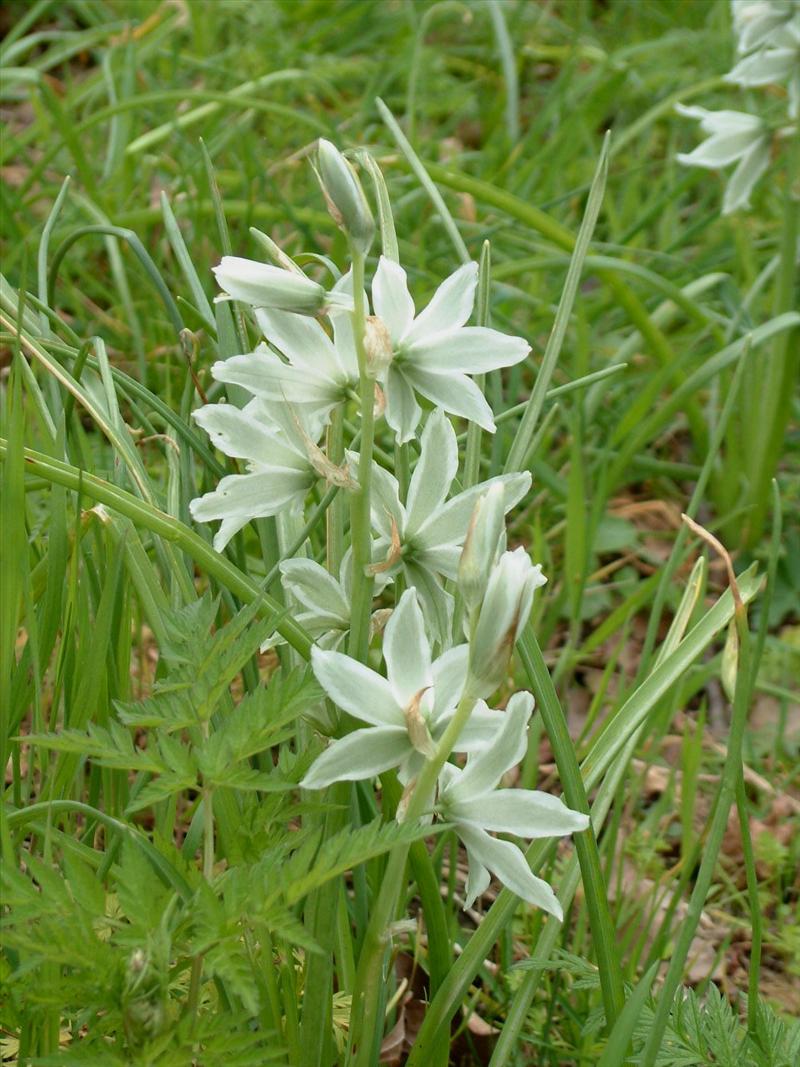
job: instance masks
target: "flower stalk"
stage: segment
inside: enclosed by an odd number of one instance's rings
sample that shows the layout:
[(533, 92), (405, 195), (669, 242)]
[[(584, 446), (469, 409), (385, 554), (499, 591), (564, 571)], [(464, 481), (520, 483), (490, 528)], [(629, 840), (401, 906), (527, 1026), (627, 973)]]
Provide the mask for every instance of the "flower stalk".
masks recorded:
[(354, 244), (351, 249), (352, 256), (353, 289), (355, 296), (352, 318), (354, 341), (358, 363), (361, 422), (361, 442), (358, 465), (358, 487), (351, 495), (351, 522), (353, 557), (353, 580), (352, 619), (349, 644), (350, 654), (362, 662), (366, 661), (369, 641), (369, 625), (374, 579), (368, 571), (371, 559), (370, 499), (374, 427), (375, 383), (368, 373), (367, 358), (364, 341), (366, 324), (363, 295), (365, 256)]

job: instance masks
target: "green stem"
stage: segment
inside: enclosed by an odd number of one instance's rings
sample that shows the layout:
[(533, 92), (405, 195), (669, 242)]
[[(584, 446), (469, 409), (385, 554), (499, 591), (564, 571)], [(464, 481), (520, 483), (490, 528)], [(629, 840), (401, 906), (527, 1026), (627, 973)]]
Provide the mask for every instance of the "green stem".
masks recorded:
[(358, 467), (358, 487), (351, 495), (351, 535), (353, 555), (353, 587), (350, 638), (348, 650), (351, 655), (362, 662), (366, 662), (369, 640), (369, 628), (374, 578), (366, 572), (371, 560), (370, 513), (370, 496), (372, 457), (374, 441), (374, 383), (367, 373), (367, 359), (364, 345), (365, 323), (365, 312), (363, 300), (364, 280), (364, 256), (356, 248), (351, 249), (354, 294), (353, 331), (359, 370), (359, 389), (361, 416), (361, 444)]
[[(344, 497), (339, 493), (327, 511), (326, 536), (326, 553), (328, 570), (337, 578), (344, 550)], [(343, 407), (339, 406), (333, 412), (327, 434), (327, 456), (330, 462), (336, 465), (341, 464), (344, 454), (343, 422), (344, 412)]]
[[(404, 875), (409, 846), (401, 845), (391, 851), (378, 897), (365, 936), (354, 991), (351, 1024), (351, 1054), (348, 1060), (354, 1067), (371, 1067), (374, 1041), (379, 1035), (379, 1013), (384, 982), (384, 964), (390, 929), (405, 882)], [(409, 799), (404, 817), (406, 821), (415, 821), (430, 809), (439, 773), (447, 760), (477, 701), (468, 691), (462, 697), (454, 715), (438, 743), (434, 756), (424, 765)]]
[[(800, 343), (798, 329), (780, 335), (775, 341), (776, 349), (774, 357), (761, 366), (763, 376), (757, 415), (757, 426), (749, 452), (750, 468), (749, 502), (752, 507), (746, 531), (746, 544), (752, 548), (761, 539), (770, 502), (770, 484), (783, 450), (800, 363)], [(787, 157), (784, 219), (781, 233), (780, 262), (775, 295), (774, 314), (778, 315), (796, 308), (795, 290), (798, 276), (797, 249), (800, 230), (800, 124), (799, 121)]]

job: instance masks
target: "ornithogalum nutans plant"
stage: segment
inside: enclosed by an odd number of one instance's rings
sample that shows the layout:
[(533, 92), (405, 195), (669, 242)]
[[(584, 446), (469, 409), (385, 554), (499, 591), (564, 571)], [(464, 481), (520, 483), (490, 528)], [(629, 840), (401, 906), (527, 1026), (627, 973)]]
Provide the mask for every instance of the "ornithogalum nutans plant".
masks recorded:
[[(247, 462), (247, 473), (232, 474), (190, 505), (195, 520), (221, 522), (214, 544), (219, 551), (251, 520), (275, 515), (282, 542), (289, 543), (305, 521), (310, 492), (317, 486), (350, 498), (349, 544), (328, 542), (326, 566), (300, 557), (280, 563), (286, 604), (321, 643), (311, 651), (312, 671), (334, 710), (330, 737), (299, 784), (312, 792), (361, 781), (372, 790), (378, 776), (395, 771), (403, 792), (394, 814), (405, 826), (445, 820), (468, 850), (470, 871), (463, 902), (470, 906), (487, 887), (491, 872), (526, 901), (561, 919), (562, 910), (552, 889), (533, 873), (518, 845), (493, 835), (499, 831), (527, 839), (584, 831), (589, 819), (548, 795), (497, 787), (526, 751), (533, 697), (520, 691), (503, 711), (485, 704), (506, 683), (516, 642), (529, 617), (535, 591), (545, 580), (523, 546), (506, 552), (505, 518), (531, 489), (530, 473), (510, 473), (458, 489), (459, 453), (453, 417), (494, 433), (492, 409), (472, 376), (495, 372), (527, 359), (530, 344), (484, 325), (470, 325), (479, 277), (476, 262), (457, 268), (418, 312), (405, 270), (387, 254), (380, 255), (370, 286), (365, 285), (365, 259), (376, 228), (355, 168), (330, 143), (321, 141), (315, 167), (330, 212), (348, 239), (352, 262), (327, 288), (284, 260), (277, 266), (227, 256), (215, 271), (224, 296), (238, 301), (261, 339), (252, 351), (232, 355), (211, 368), (217, 382), (244, 388), (253, 398), (241, 408), (229, 402), (205, 405), (194, 416), (220, 451)], [(378, 1025), (379, 992), (368, 980), (386, 952), (384, 935), (365, 940), (357, 970), (350, 1034), (352, 1062), (368, 1063), (371, 1034)], [(370, 925), (388, 930), (404, 890), (405, 844), (393, 851)], [(379, 638), (356, 641), (357, 620), (371, 617), (378, 608), (385, 617)], [(401, 464), (391, 471), (374, 446), (376, 433), (393, 440)], [(343, 440), (343, 416), (360, 397), (360, 418), (351, 441)]]

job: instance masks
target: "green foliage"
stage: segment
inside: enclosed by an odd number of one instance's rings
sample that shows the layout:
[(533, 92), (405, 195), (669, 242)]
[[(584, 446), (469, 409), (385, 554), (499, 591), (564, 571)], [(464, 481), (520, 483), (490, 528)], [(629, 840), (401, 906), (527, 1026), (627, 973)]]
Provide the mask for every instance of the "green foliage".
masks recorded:
[[(759, 818), (791, 831), (786, 840), (754, 834), (765, 949), (787, 982), (797, 978), (797, 815), (776, 803), (797, 790), (797, 603), (800, 586), (800, 440), (791, 421), (777, 472), (785, 532), (775, 552), (748, 532), (749, 510), (768, 504), (771, 422), (760, 412), (765, 376), (777, 348), (796, 346), (796, 320), (775, 312), (798, 306), (796, 276), (775, 301), (776, 263), (788, 242), (782, 169), (756, 193), (752, 214), (720, 218), (722, 176), (677, 168), (675, 154), (696, 144), (696, 132), (673, 115), (676, 101), (731, 107), (728, 0), (463, 4), (338, 0), (46, 1), (6, 5), (0, 91), (4, 114), (0, 304), (0, 747), (6, 778), (0, 818), (3, 890), (0, 1020), (3, 1054), (27, 1064), (303, 1063), (302, 1019), (326, 1018), (303, 998), (313, 967), (323, 960), (346, 1019), (354, 968), (389, 850), (411, 843), (409, 906), (426, 924), (408, 938), (429, 993), (416, 1067), (436, 1062), (433, 1040), (474, 1007), (500, 1030), (491, 1066), (595, 1064), (609, 1044), (589, 912), (603, 892), (606, 938), (619, 952), (628, 1006), (646, 974), (672, 951), (706, 842), (705, 819), (728, 739), (727, 709), (719, 707), (719, 571), (692, 590), (683, 632), (695, 637), (662, 655), (695, 549), (677, 532), (679, 512), (692, 507), (736, 555), (736, 570), (777, 560), (771, 603), (755, 598), (750, 618), (770, 628), (757, 678), (759, 724), (745, 735), (745, 761), (775, 792), (748, 781), (748, 802)], [(395, 216), (399, 255), (422, 302), (465, 251), (474, 260), (491, 239), (491, 278), (482, 307), (487, 322), (529, 339), (533, 359), (487, 384), (499, 432), (473, 438), (476, 478), (501, 472), (528, 397), (545, 406), (529, 455), (535, 494), (511, 531), (551, 578), (535, 609), (534, 628), (574, 734), (558, 746), (536, 719), (523, 783), (552, 789), (551, 749), (578, 761), (600, 833), (597, 884), (585, 884), (566, 845), (555, 867), (568, 922), (543, 925), (502, 891), (477, 926), (459, 910), (459, 859), (447, 833), (435, 843), (433, 865), (417, 830), (381, 824), (373, 791), (347, 787), (333, 803), (296, 788), (320, 748), (313, 727), (336, 728), (299, 656), (309, 644), (279, 601), (274, 569), (285, 547), (271, 522), (250, 523), (220, 557), (189, 524), (188, 501), (238, 466), (212, 450), (189, 416), (204, 394), (219, 400), (211, 363), (252, 347), (256, 335), (232, 304), (215, 304), (211, 268), (222, 254), (262, 255), (249, 230), (259, 226), (311, 272), (345, 265), (344, 246), (302, 159), (317, 136), (375, 154)], [(800, 1062), (800, 1032), (760, 998), (753, 1028), (710, 984), (702, 995), (682, 988), (671, 1005), (661, 1063), (781, 1067)], [(606, 129), (612, 128), (607, 191), (550, 383), (539, 373)], [(724, 857), (708, 891), (724, 933), (755, 926), (751, 902)], [(301, 551), (323, 559), (326, 513), (341, 531), (340, 497), (305, 530)], [(281, 623), (291, 641), (265, 661), (257, 650)], [(658, 1002), (643, 1006), (632, 1054), (639, 1057)], [(378, 435), (380, 464), (409, 463)], [(387, 778), (379, 801), (390, 810), (401, 790)], [(692, 736), (679, 769), (671, 757), (676, 738)], [(555, 862), (544, 845), (529, 852), (534, 868)], [(320, 887), (333, 907), (313, 920)], [(797, 393), (779, 398), (797, 423)], [(743, 581), (754, 597), (764, 566)]]

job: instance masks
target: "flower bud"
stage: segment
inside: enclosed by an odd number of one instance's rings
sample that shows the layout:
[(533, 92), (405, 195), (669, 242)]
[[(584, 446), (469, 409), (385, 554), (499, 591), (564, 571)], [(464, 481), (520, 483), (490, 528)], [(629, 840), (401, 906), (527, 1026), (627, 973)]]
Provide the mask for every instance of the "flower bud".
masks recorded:
[(525, 549), (521, 547), (504, 553), (490, 574), (470, 646), (469, 675), (467, 687), (473, 695), (484, 698), (492, 694), (504, 680), (514, 646), (529, 616), (535, 590), (546, 582), (539, 565), (533, 566)]
[(217, 267), (213, 268), (218, 284), (231, 297), (257, 308), (262, 307), (313, 315), (322, 309), (328, 297), (325, 288), (304, 275), (271, 265), (233, 256), (225, 256)]
[(458, 586), (465, 604), (470, 611), (478, 606), (483, 598), (499, 548), (504, 547), (505, 488), (502, 483), (496, 482), (478, 500), (473, 510), (458, 567)]
[(330, 215), (363, 255), (368, 251), (374, 236), (375, 224), (363, 189), (351, 165), (332, 143), (321, 138), (318, 143), (317, 166), (318, 176)]
[(393, 357), (393, 343), (388, 328), (382, 319), (376, 316), (367, 316), (365, 324), (364, 344), (367, 360), (367, 374), (374, 379), (381, 378), (391, 362)]

